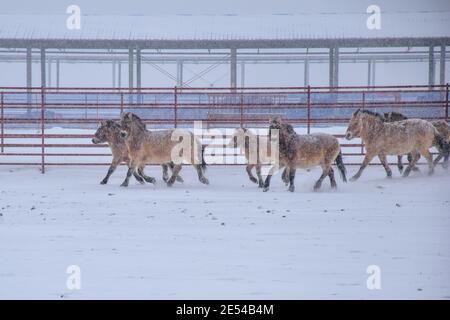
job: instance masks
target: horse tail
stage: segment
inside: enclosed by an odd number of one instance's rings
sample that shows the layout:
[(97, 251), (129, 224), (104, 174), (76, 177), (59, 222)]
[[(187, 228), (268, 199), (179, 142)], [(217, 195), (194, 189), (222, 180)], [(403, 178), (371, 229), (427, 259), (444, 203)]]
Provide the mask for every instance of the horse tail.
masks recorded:
[(337, 166), (341, 177), (344, 182), (347, 182), (346, 174), (346, 170), (345, 166), (343, 162), (342, 151), (340, 150), (338, 155), (337, 156), (335, 160)]
[(201, 158), (202, 164), (201, 162), (201, 167), (203, 171), (206, 171), (207, 167), (207, 165), (205, 161), (204, 153), (206, 148), (206, 146), (202, 145), (201, 146)]
[(446, 158), (450, 157), (449, 156), (450, 149), (449, 147), (449, 143), (447, 143), (438, 131), (439, 130), (435, 130), (433, 145), (438, 149), (439, 153), (443, 153), (441, 154)]

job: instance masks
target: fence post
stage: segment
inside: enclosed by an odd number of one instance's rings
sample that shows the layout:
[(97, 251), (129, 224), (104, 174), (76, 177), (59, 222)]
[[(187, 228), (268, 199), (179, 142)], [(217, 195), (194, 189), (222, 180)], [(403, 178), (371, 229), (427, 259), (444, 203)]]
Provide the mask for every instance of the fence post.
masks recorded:
[(124, 99), (123, 92), (121, 93), (120, 104), (120, 113), (121, 115), (124, 111)]
[(311, 92), (310, 85), (308, 85), (307, 90), (307, 134), (310, 134), (311, 120)]
[(449, 83), (446, 84), (446, 89), (445, 93), (446, 91), (445, 104), (445, 118), (448, 123), (449, 119), (449, 97), (448, 99), (449, 93)]
[(243, 104), (244, 102), (243, 99), (243, 93), (241, 93), (240, 98), (240, 127), (243, 128), (243, 106), (244, 108)]
[(177, 128), (177, 124), (178, 120), (177, 115), (177, 103), (178, 105), (177, 97), (178, 99), (177, 94), (177, 86), (175, 86), (174, 89), (174, 120), (173, 118), (174, 123), (174, 127)]
[(45, 127), (45, 91), (44, 87), (41, 87), (41, 173), (44, 174), (45, 172), (45, 137), (44, 133)]
[(5, 93), (1, 92), (1, 99), (0, 97), (1, 103), (0, 101), (1, 105), (1, 151), (3, 154), (4, 150), (4, 94)]
[[(365, 91), (363, 91), (362, 94), (362, 110), (366, 109), (365, 108), (365, 102), (366, 98)], [(364, 144), (361, 138), (361, 154), (364, 155)]]

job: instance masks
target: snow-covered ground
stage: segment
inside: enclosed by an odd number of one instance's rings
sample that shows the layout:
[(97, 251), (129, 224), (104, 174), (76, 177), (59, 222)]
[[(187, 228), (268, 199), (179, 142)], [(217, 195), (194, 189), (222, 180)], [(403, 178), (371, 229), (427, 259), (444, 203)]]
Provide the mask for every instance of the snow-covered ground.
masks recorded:
[[(106, 186), (98, 184), (106, 172), (106, 167), (50, 167), (43, 176), (35, 167), (20, 168), (0, 166), (0, 298), (42, 298), (46, 299), (117, 298), (215, 299), (220, 298), (255, 299), (278, 298), (294, 299), (315, 298), (335, 299), (348, 298), (364, 299), (399, 298), (450, 298), (450, 172), (439, 167), (433, 177), (414, 172), (409, 178), (401, 178), (393, 167), (394, 179), (387, 179), (382, 168), (377, 166), (368, 167), (358, 182), (343, 184), (337, 176), (338, 191), (330, 191), (329, 182), (325, 180), (321, 192), (312, 193), (312, 186), (320, 173), (318, 169), (297, 173), (295, 193), (288, 193), (278, 176), (274, 177), (271, 190), (265, 194), (249, 181), (242, 166), (211, 166), (206, 173), (212, 184), (206, 186), (199, 183), (192, 168), (185, 167), (181, 173), (186, 183), (167, 188), (162, 182), (160, 167), (149, 167), (146, 173), (158, 177), (157, 185), (140, 185), (133, 181), (128, 188), (118, 187), (125, 174), (125, 167), (119, 168)], [(66, 268), (75, 264), (81, 268), (81, 290), (68, 290)], [(371, 265), (379, 266), (381, 273), (381, 290), (368, 290), (366, 268)], [(348, 166), (349, 175), (354, 174), (358, 168)]]

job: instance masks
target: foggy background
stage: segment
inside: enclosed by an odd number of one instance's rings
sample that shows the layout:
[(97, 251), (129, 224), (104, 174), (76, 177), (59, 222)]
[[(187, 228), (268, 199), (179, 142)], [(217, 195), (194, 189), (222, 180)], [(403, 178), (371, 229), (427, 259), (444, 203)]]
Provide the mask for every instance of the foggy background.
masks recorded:
[[(214, 24), (225, 39), (228, 35), (227, 29), (246, 31), (248, 24), (236, 25), (231, 23), (227, 26), (225, 16), (230, 15), (232, 20), (245, 22), (252, 17), (258, 17), (262, 27), (259, 36), (269, 38), (278, 33), (298, 34), (303, 35), (301, 20), (304, 19), (310, 37), (344, 37), (351, 37), (360, 32), (367, 32), (364, 24), (367, 17), (366, 9), (371, 3), (381, 7), (382, 30), (373, 32), (374, 37), (381, 34), (393, 35), (398, 34), (414, 35), (423, 32), (423, 24), (432, 26), (428, 34), (436, 28), (436, 36), (448, 35), (450, 31), (450, 0), (418, 1), (380, 1), (352, 0), (342, 1), (256, 0), (252, 1), (184, 0), (152, 1), (129, 0), (125, 1), (89, 0), (68, 1), (64, 0), (16, 1), (2, 0), (0, 8), (0, 37), (45, 35), (60, 31), (66, 36), (67, 32), (65, 24), (67, 6), (74, 4), (80, 6), (82, 17), (82, 33), (100, 35), (131, 25), (135, 30), (160, 35), (168, 34), (172, 37), (179, 32), (181, 40), (186, 37), (186, 25), (191, 21), (194, 28), (207, 32), (210, 24)], [(304, 65), (299, 63), (273, 65), (261, 64), (245, 64), (245, 82), (238, 69), (238, 86), (302, 86), (304, 82)], [(111, 63), (60, 63), (60, 86), (113, 86)], [(375, 73), (375, 85), (428, 84), (428, 61), (423, 62), (377, 63)], [(339, 63), (339, 85), (367, 85), (367, 63)], [(0, 61), (0, 86), (22, 86), (26, 85), (25, 72), (25, 63)], [(229, 64), (224, 63), (201, 78), (192, 82), (191, 87), (229, 86)], [(142, 63), (142, 87), (173, 86), (177, 83), (150, 65)], [(310, 64), (309, 83), (314, 86), (328, 86), (328, 63)], [(184, 79), (189, 80), (209, 65), (184, 64)], [(39, 63), (34, 62), (32, 72), (32, 86), (40, 86)], [(128, 86), (127, 65), (122, 65), (121, 86)], [(55, 66), (48, 70), (48, 86), (55, 85)], [(169, 73), (176, 76), (176, 64), (160, 64)], [(106, 16), (118, 23), (110, 26), (104, 24), (96, 25), (96, 21), (102, 21)], [(287, 22), (281, 26), (276, 24), (284, 18), (271, 18), (274, 15), (286, 15)], [(439, 82), (439, 59), (436, 58), (435, 84)], [(167, 22), (168, 28), (150, 22), (156, 18)], [(134, 24), (132, 16), (138, 22), (148, 19), (149, 27)], [(446, 82), (450, 75), (450, 63), (446, 63)], [(316, 17), (325, 19), (329, 23), (325, 26)], [(347, 20), (355, 16), (355, 27)], [(408, 47), (388, 50), (407, 51)], [(62, 22), (55, 25), (53, 17)], [(283, 48), (271, 51), (287, 52)], [(341, 52), (356, 50), (342, 48)], [(429, 48), (413, 48), (424, 51)], [(430, 21), (423, 21), (425, 16)]]

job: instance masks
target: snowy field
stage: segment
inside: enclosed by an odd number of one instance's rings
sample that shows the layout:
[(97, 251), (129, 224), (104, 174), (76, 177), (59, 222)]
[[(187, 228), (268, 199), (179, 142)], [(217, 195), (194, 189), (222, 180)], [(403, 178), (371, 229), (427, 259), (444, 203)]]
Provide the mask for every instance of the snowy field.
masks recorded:
[[(416, 172), (404, 180), (393, 167), (394, 178), (389, 180), (380, 166), (368, 167), (358, 182), (343, 184), (337, 175), (338, 191), (331, 191), (327, 179), (320, 192), (312, 193), (312, 186), (320, 173), (318, 169), (297, 173), (295, 194), (287, 192), (278, 175), (273, 180), (271, 190), (265, 194), (249, 181), (242, 166), (210, 166), (206, 173), (211, 183), (208, 187), (199, 183), (192, 168), (186, 167), (180, 172), (186, 182), (169, 188), (162, 184), (160, 167), (148, 167), (147, 173), (158, 178), (157, 185), (140, 185), (134, 180), (127, 189), (119, 187), (125, 173), (125, 167), (120, 168), (105, 186), (98, 184), (106, 172), (107, 167), (50, 167), (43, 176), (35, 167), (20, 168), (0, 166), (0, 298), (86, 299), (105, 298), (185, 299), (304, 299), (315, 298), (334, 299), (437, 298), (450, 300), (450, 172), (438, 167), (433, 177)], [(66, 270), (69, 265), (78, 265), (81, 270), (81, 290), (69, 290), (66, 286), (67, 277)], [(378, 265), (381, 271), (381, 290), (368, 290), (366, 283), (368, 276), (366, 270), (369, 265)], [(349, 175), (356, 173), (357, 167), (348, 166)]]

